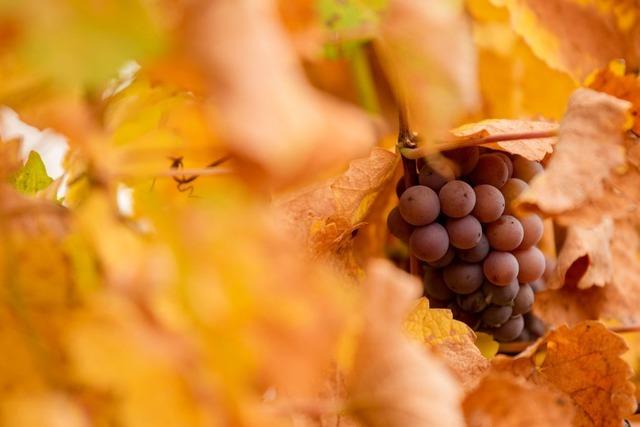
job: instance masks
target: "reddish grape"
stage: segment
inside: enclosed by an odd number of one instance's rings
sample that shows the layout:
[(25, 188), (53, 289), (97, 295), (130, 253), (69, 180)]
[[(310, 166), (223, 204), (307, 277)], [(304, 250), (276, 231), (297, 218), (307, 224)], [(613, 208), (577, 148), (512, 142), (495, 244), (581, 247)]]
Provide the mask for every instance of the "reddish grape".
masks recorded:
[(437, 194), (431, 189), (425, 186), (417, 185), (406, 189), (399, 200), (399, 209), (402, 216), (410, 225), (419, 226), (430, 224), (438, 217), (440, 210), (440, 203)]
[(487, 305), (486, 297), (480, 289), (468, 295), (457, 295), (457, 302), (460, 307), (465, 311), (469, 313), (478, 313), (485, 309)]
[(470, 185), (463, 181), (457, 180), (453, 180), (444, 185), (439, 192), (440, 205), (443, 213), (452, 218), (459, 218), (469, 214), (474, 208), (476, 200), (475, 193)]
[(522, 317), (518, 315), (513, 317), (501, 326), (497, 328), (492, 331), (494, 338), (499, 341), (504, 342), (512, 341), (520, 335), (524, 329), (524, 321)]
[(528, 184), (524, 181), (520, 179), (516, 178), (510, 178), (501, 189), (503, 195), (505, 200), (505, 212), (512, 212), (512, 204), (515, 199), (524, 191), (528, 188)]
[(513, 252), (518, 262), (519, 267), (518, 280), (522, 283), (527, 283), (532, 282), (542, 277), (545, 269), (545, 258), (542, 252), (537, 247), (533, 246), (527, 249), (520, 250)]
[(478, 244), (482, 236), (482, 227), (479, 221), (475, 217), (468, 215), (464, 217), (460, 218), (447, 219), (446, 228), (448, 233), (450, 244), (456, 248), (461, 249), (468, 249), (472, 248)]
[(536, 175), (543, 171), (543, 167), (539, 162), (531, 161), (520, 156), (516, 156), (513, 163), (514, 169), (514, 176), (526, 182), (528, 182)]
[(474, 264), (459, 262), (455, 262), (444, 268), (443, 277), (446, 284), (451, 290), (459, 294), (465, 295), (474, 292), (482, 285), (483, 279), (482, 269), (479, 264)]
[(427, 296), (443, 302), (451, 300), (455, 295), (445, 284), (442, 278), (441, 272), (435, 269), (430, 268), (426, 268), (423, 278), (424, 289)]
[(531, 313), (525, 313), (524, 316), (525, 324), (528, 330), (535, 336), (540, 337), (546, 333), (546, 327), (543, 321)]
[(395, 191), (398, 198), (401, 197), (402, 193), (405, 191), (406, 187), (405, 183), (404, 182), (404, 177), (401, 177), (396, 184)]
[(423, 227), (416, 228), (411, 235), (409, 242), (411, 252), (419, 259), (428, 262), (433, 262), (443, 257), (449, 248), (449, 241), (447, 233), (444, 227), (437, 223), (433, 223)]
[(472, 213), (481, 222), (486, 223), (496, 221), (503, 214), (505, 207), (505, 200), (503, 194), (496, 187), (486, 184), (475, 186), (474, 190), (476, 197), (476, 203)]
[(532, 341), (533, 339), (532, 335), (526, 328), (526, 324), (521, 333), (515, 340), (515, 341), (524, 342)]
[(548, 257), (545, 257), (545, 270), (543, 274), (543, 280), (548, 281), (551, 277), (556, 267), (556, 260)]
[(513, 307), (513, 315), (522, 314), (526, 313), (530, 311), (533, 304), (535, 298), (534, 293), (529, 284), (524, 284), (520, 286), (518, 294), (514, 300)]
[(475, 185), (488, 184), (498, 188), (501, 188), (506, 182), (508, 178), (508, 167), (502, 158), (494, 154), (484, 154), (486, 155), (481, 155), (476, 166), (470, 175), (471, 180)]
[(449, 158), (455, 161), (459, 165), (460, 169), (460, 174), (465, 175), (471, 172), (475, 167), (478, 161), (480, 155), (478, 147), (466, 147), (445, 152), (444, 155)]
[(535, 293), (540, 292), (545, 290), (546, 286), (546, 285), (543, 279), (539, 279), (530, 283), (530, 285)]
[(509, 215), (503, 215), (496, 221), (488, 225), (486, 233), (491, 247), (497, 250), (504, 251), (510, 251), (516, 249), (522, 242), (524, 235), (524, 231), (522, 225), (518, 219)]
[(429, 262), (427, 262), (428, 265), (435, 268), (441, 268), (446, 266), (450, 264), (453, 260), (455, 256), (455, 251), (450, 247), (447, 251), (444, 256), (435, 261)]
[(490, 250), (490, 246), (488, 241), (485, 235), (483, 234), (480, 239), (478, 243), (473, 247), (469, 249), (460, 249), (456, 251), (459, 258), (463, 261), (473, 263), (482, 261), (486, 257)]
[(387, 218), (387, 227), (390, 233), (397, 238), (406, 243), (408, 243), (410, 237), (413, 230), (413, 227), (404, 220), (401, 215), (399, 211), (398, 207), (394, 207), (390, 212)]
[(511, 178), (513, 174), (513, 164), (510, 158), (506, 154), (501, 152), (496, 152), (498, 153), (493, 153), (497, 156), (498, 156), (504, 161), (508, 171), (508, 178)]
[(520, 288), (519, 282), (515, 278), (508, 286), (498, 286), (494, 285), (488, 281), (485, 281), (482, 288), (485, 295), (490, 303), (497, 305), (507, 305), (511, 304), (517, 295)]
[(530, 214), (519, 220), (523, 228), (524, 233), (522, 242), (518, 248), (519, 249), (526, 249), (537, 244), (540, 240), (542, 236), (544, 228), (542, 219), (538, 215), (534, 214)]
[(428, 165), (427, 165), (421, 169), (419, 176), (419, 183), (424, 186), (426, 186), (437, 192), (441, 189), (443, 185), (453, 179), (453, 172), (449, 174), (444, 174), (440, 173), (432, 168)]
[(488, 280), (495, 285), (502, 286), (507, 286), (515, 280), (518, 274), (519, 270), (518, 262), (514, 255), (508, 252), (504, 252), (492, 251), (485, 259), (483, 263), (483, 271)]
[(505, 306), (491, 305), (485, 309), (482, 315), (482, 322), (486, 325), (490, 327), (498, 327), (508, 321), (512, 314), (512, 308), (509, 306)]

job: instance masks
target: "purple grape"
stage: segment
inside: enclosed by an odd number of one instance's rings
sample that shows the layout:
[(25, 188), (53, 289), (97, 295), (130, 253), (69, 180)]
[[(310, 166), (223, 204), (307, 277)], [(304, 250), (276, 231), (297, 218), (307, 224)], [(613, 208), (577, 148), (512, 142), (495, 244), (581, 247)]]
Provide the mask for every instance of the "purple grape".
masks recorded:
[(537, 247), (533, 246), (530, 248), (516, 251), (512, 253), (517, 259), (519, 267), (518, 280), (522, 283), (528, 283), (540, 279), (544, 273), (546, 264), (544, 255)]
[(485, 296), (481, 290), (478, 290), (468, 295), (457, 295), (457, 302), (460, 307), (466, 312), (471, 313), (479, 313), (487, 307), (487, 302)]
[(524, 181), (520, 179), (514, 178), (510, 178), (504, 185), (501, 189), (503, 195), (505, 200), (505, 212), (510, 213), (512, 210), (512, 205), (514, 200), (528, 188), (528, 184)]
[(519, 270), (518, 262), (514, 255), (508, 252), (492, 251), (485, 259), (483, 263), (483, 268), (484, 274), (491, 283), (498, 286), (507, 286), (513, 282), (517, 277)]
[(397, 238), (406, 243), (408, 243), (412, 232), (413, 232), (413, 227), (404, 220), (401, 215), (397, 206), (390, 211), (390, 212), (387, 218), (387, 227), (390, 233)]
[(444, 268), (443, 273), (443, 278), (446, 285), (455, 293), (464, 295), (469, 294), (479, 289), (483, 281), (483, 276), (482, 269), (479, 264), (474, 264), (459, 262), (455, 262)]
[(501, 188), (507, 181), (509, 174), (508, 166), (502, 158), (495, 154), (486, 154), (481, 155), (476, 166), (470, 175), (471, 180), (475, 185), (488, 184), (498, 188)]
[(480, 262), (486, 257), (490, 250), (490, 246), (488, 241), (485, 235), (483, 234), (477, 244), (473, 247), (469, 249), (459, 249), (456, 251), (458, 256), (461, 260), (466, 262), (475, 263)]
[(477, 245), (480, 241), (482, 236), (482, 227), (479, 221), (475, 217), (468, 215), (464, 217), (460, 218), (447, 219), (446, 228), (448, 233), (450, 244), (456, 248), (461, 249), (470, 249)]
[(455, 295), (446, 285), (444, 282), (440, 271), (432, 268), (426, 268), (423, 278), (424, 291), (429, 298), (441, 301), (450, 301)]
[(475, 186), (474, 190), (476, 197), (476, 203), (472, 213), (478, 220), (484, 223), (487, 223), (495, 221), (503, 214), (505, 206), (505, 200), (503, 194), (496, 187), (486, 184)]
[(439, 192), (440, 205), (444, 214), (452, 218), (460, 218), (469, 214), (474, 208), (476, 200), (475, 193), (472, 187), (464, 181), (457, 180), (453, 180), (444, 185)]
[(447, 251), (444, 256), (435, 261), (429, 262), (427, 262), (428, 265), (435, 268), (440, 268), (444, 267), (448, 265), (452, 262), (455, 257), (455, 251), (450, 247)]
[(522, 316), (514, 316), (506, 322), (501, 326), (497, 328), (492, 331), (494, 338), (501, 342), (505, 342), (512, 341), (518, 337), (522, 332), (524, 328), (524, 321)]
[(483, 284), (482, 289), (489, 302), (495, 305), (510, 305), (514, 300), (520, 290), (520, 286), (516, 278), (508, 286), (498, 286), (494, 285), (487, 280)]
[(496, 221), (488, 225), (486, 233), (491, 247), (500, 251), (510, 251), (516, 249), (522, 242), (524, 235), (524, 231), (522, 225), (518, 219), (509, 215), (503, 215)]
[(475, 167), (478, 161), (480, 155), (478, 147), (467, 147), (448, 151), (444, 153), (445, 156), (451, 159), (456, 162), (460, 166), (460, 175), (465, 175), (471, 172)]
[(513, 163), (514, 169), (514, 176), (526, 182), (528, 182), (536, 175), (543, 172), (543, 167), (539, 162), (531, 161), (520, 156), (516, 156)]
[(521, 285), (513, 304), (513, 315), (528, 313), (533, 305), (535, 297), (532, 288), (528, 284), (523, 284), (525, 285)]
[(440, 203), (437, 194), (428, 187), (419, 185), (413, 186), (405, 190), (399, 200), (399, 210), (405, 221), (414, 226), (420, 226), (432, 223), (438, 216), (440, 212)]
[(433, 262), (443, 257), (449, 248), (449, 241), (447, 233), (444, 227), (437, 223), (433, 223), (423, 227), (416, 228), (411, 235), (409, 242), (409, 246), (412, 253), (419, 259), (428, 262)]
[(498, 327), (508, 321), (512, 314), (512, 308), (508, 306), (491, 305), (486, 308), (482, 314), (482, 322), (486, 325), (490, 327)]
[(526, 249), (535, 245), (539, 242), (542, 237), (544, 228), (542, 219), (538, 215), (534, 214), (530, 214), (520, 219), (521, 224), (523, 228), (523, 240), (518, 249)]

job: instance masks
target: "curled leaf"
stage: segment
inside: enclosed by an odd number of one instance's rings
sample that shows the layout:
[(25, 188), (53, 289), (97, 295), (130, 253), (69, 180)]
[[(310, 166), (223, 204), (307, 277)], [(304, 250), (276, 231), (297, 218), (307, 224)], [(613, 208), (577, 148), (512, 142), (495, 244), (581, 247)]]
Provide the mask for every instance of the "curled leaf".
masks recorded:
[(416, 426), (421, 425), (437, 427), (464, 427), (464, 421), (459, 408), (461, 393), (455, 381), (440, 362), (415, 343), (408, 340), (402, 331), (402, 323), (413, 300), (418, 296), (421, 287), (417, 279), (395, 268), (388, 261), (376, 260), (370, 263), (367, 269), (367, 279), (364, 284), (365, 300), (365, 322), (355, 355), (354, 368), (349, 380), (350, 399), (348, 406), (352, 414), (366, 426)]
[(559, 130), (559, 141), (555, 148), (555, 153), (544, 173), (535, 178), (531, 183), (530, 189), (521, 195), (517, 202), (526, 208), (538, 210), (549, 215), (557, 215), (603, 195), (604, 188), (603, 182), (611, 173), (613, 169), (624, 163), (623, 132), (627, 127), (630, 104), (614, 97), (587, 89), (577, 89), (571, 97), (566, 114), (561, 122)]
[(576, 284), (578, 289), (586, 289), (592, 286), (604, 286), (612, 281), (613, 275), (613, 262), (610, 245), (614, 226), (613, 221), (608, 217), (603, 219), (601, 223), (593, 227), (583, 227), (578, 225), (568, 226), (565, 240), (558, 256), (556, 269), (547, 283), (548, 287), (553, 289), (561, 287), (566, 283)]

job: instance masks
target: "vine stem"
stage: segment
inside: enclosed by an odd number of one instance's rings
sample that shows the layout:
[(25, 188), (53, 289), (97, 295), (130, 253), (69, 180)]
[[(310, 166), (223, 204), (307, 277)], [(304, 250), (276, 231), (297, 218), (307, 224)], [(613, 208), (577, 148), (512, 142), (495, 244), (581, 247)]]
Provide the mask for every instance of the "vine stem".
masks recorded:
[(464, 139), (442, 141), (427, 145), (415, 148), (399, 148), (403, 157), (409, 159), (418, 159), (441, 151), (472, 146), (496, 142), (533, 139), (537, 139), (554, 137), (558, 135), (558, 130), (550, 130), (546, 131), (539, 131), (501, 134), (466, 140)]
[[(408, 121), (407, 112), (405, 106), (401, 104), (399, 108), (399, 128), (397, 146), (401, 155), (403, 170), (403, 178), (405, 189), (418, 184), (417, 166), (415, 159), (410, 159), (403, 155), (402, 151), (405, 149), (416, 149), (416, 135), (411, 132)], [(419, 272), (419, 263), (414, 254), (410, 253), (409, 262), (410, 260), (409, 269), (410, 274), (418, 276)]]

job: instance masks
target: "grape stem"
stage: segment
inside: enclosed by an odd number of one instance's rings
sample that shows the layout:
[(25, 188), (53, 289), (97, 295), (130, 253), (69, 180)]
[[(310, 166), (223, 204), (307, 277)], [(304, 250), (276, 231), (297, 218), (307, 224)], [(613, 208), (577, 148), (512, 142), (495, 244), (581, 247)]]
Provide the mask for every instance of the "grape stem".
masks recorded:
[[(400, 153), (405, 149), (417, 149), (417, 135), (411, 131), (409, 126), (406, 108), (403, 104), (400, 104), (399, 111), (399, 129), (397, 146)], [(415, 159), (411, 159), (401, 154), (403, 170), (403, 178), (405, 189), (418, 184), (418, 180), (417, 165)], [(419, 266), (418, 259), (412, 254), (410, 254), (409, 261), (409, 273), (417, 276), (419, 273)]]
[(492, 135), (474, 139), (467, 139), (449, 140), (414, 148), (405, 147), (401, 147), (400, 151), (403, 157), (409, 159), (417, 159), (443, 151), (460, 148), (504, 141), (508, 141), (545, 138), (555, 137), (559, 134), (557, 130), (549, 130), (547, 131), (523, 132)]

